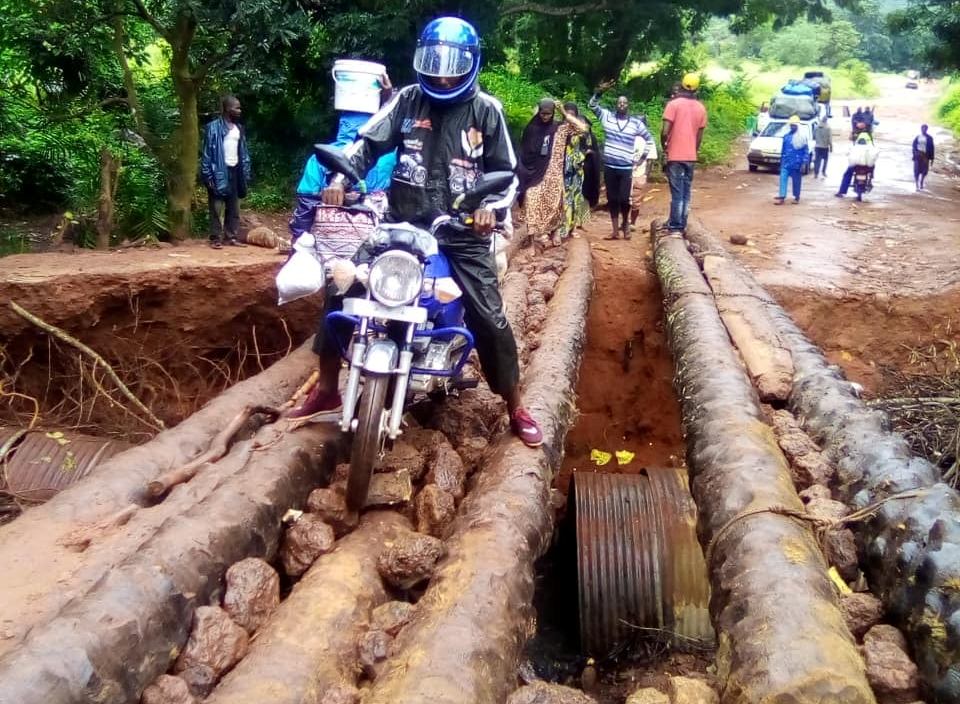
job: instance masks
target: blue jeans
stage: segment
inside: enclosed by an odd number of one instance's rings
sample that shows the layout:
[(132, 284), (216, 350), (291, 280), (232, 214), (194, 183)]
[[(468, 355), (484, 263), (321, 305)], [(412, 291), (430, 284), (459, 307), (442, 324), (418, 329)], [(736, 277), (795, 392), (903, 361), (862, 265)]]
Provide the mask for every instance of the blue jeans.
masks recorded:
[(671, 161), (666, 164), (666, 172), (671, 194), (671, 200), (668, 229), (685, 231), (691, 200), (691, 189), (694, 171), (694, 162), (687, 162)]
[(779, 198), (783, 199), (786, 197), (788, 180), (792, 180), (792, 189), (793, 197), (798, 200), (801, 192), (801, 167), (797, 167), (792, 169), (781, 168), (780, 172), (779, 193)]

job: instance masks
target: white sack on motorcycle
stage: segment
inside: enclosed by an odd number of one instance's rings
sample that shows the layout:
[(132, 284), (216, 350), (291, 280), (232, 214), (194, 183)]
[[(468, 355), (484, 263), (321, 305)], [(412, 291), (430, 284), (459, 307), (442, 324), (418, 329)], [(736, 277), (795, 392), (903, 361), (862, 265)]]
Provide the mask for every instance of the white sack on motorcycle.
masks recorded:
[(282, 305), (315, 293), (323, 288), (325, 281), (324, 267), (312, 253), (297, 248), (292, 256), (277, 274), (276, 281), (279, 296), (277, 305)]

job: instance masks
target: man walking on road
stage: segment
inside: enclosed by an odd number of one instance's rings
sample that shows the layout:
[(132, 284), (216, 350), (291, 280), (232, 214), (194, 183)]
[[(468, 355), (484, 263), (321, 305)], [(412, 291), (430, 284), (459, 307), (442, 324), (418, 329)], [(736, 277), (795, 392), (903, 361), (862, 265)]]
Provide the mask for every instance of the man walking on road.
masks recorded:
[(819, 175), (826, 177), (826, 170), (830, 152), (832, 151), (832, 131), (828, 119), (825, 115), (816, 129), (815, 138), (815, 146), (814, 179)]
[(665, 107), (662, 123), (661, 144), (666, 157), (666, 172), (671, 194), (671, 201), (668, 228), (672, 232), (685, 232), (691, 200), (691, 194), (694, 169), (707, 121), (706, 109), (696, 96), (700, 83), (699, 75), (688, 73), (681, 80), (681, 90)]
[[(652, 137), (642, 120), (638, 117), (629, 115), (629, 100), (622, 95), (617, 100), (615, 113), (599, 106), (599, 94), (612, 85), (614, 81), (599, 85), (588, 105), (598, 117), (606, 135), (602, 157), (608, 204), (613, 233), (605, 239), (616, 240), (621, 230), (625, 240), (631, 237), (628, 221), (630, 209), (633, 172), (636, 160), (643, 160), (652, 144)], [(635, 146), (638, 136), (646, 142), (646, 149), (635, 151)]]
[(934, 158), (934, 142), (932, 137), (928, 133), (928, 126), (925, 124), (921, 126), (921, 133), (913, 141), (912, 147), (916, 190), (919, 191), (924, 190), (925, 184), (925, 179), (929, 171), (929, 167)]
[(799, 130), (800, 121), (798, 115), (793, 115), (788, 119), (789, 127), (788, 131), (783, 138), (781, 152), (779, 194), (775, 199), (775, 204), (780, 205), (784, 203), (787, 193), (788, 180), (792, 180), (792, 191), (795, 205), (799, 203), (801, 190), (802, 170), (809, 160), (809, 147), (807, 134)]
[(207, 189), (210, 223), (210, 245), (217, 250), (224, 244), (243, 247), (237, 238), (239, 226), (239, 200), (245, 196), (251, 176), (251, 162), (243, 129), (238, 123), (242, 113), (239, 100), (232, 96), (224, 96), (221, 101), (222, 114), (205, 126), (201, 158), (201, 178)]

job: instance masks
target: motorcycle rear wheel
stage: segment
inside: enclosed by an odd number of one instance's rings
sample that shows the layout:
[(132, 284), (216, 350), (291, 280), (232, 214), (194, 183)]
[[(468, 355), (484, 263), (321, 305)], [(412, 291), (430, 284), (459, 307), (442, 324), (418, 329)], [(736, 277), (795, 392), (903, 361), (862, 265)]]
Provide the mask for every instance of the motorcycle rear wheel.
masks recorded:
[(364, 386), (360, 401), (357, 420), (358, 424), (353, 436), (351, 449), (350, 468), (347, 480), (346, 495), (346, 503), (349, 511), (358, 512), (364, 507), (375, 466), (383, 447), (386, 427), (385, 422), (385, 403), (390, 380), (390, 375), (368, 374), (364, 380)]

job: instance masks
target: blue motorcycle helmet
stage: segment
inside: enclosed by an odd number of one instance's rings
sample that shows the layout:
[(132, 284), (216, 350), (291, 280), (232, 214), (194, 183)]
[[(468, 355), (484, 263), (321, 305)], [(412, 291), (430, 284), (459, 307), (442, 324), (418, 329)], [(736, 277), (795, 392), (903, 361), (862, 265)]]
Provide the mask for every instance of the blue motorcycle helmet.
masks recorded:
[(471, 95), (476, 85), (481, 63), (480, 38), (474, 27), (464, 20), (454, 17), (440, 17), (428, 23), (421, 35), (415, 53), (413, 66), (417, 74), (420, 87), (431, 100), (442, 103), (455, 103)]

